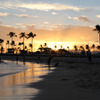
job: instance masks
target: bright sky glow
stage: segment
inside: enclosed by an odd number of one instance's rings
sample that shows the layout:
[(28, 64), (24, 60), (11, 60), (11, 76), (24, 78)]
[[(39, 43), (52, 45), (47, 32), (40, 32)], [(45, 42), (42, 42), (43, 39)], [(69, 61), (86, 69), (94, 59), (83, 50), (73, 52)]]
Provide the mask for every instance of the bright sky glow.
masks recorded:
[[(100, 23), (100, 0), (81, 0), (83, 1), (77, 0), (15, 0), (0, 0), (0, 38), (2, 38), (6, 40), (11, 39), (6, 36), (6, 34), (7, 34), (11, 31), (15, 32), (18, 36), (19, 33), (24, 31), (24, 32), (28, 33), (32, 31), (34, 33), (38, 35), (35, 38), (35, 39), (39, 45), (41, 44), (37, 41), (49, 42), (53, 42), (57, 43), (62, 42), (60, 43), (67, 42), (65, 43), (72, 42), (85, 42), (87, 43), (92, 41), (92, 43), (96, 43), (94, 42), (98, 41), (98, 33), (93, 31), (94, 26)], [(17, 41), (22, 41), (19, 39), (14, 39)], [(57, 44), (55, 44), (51, 46), (53, 47)], [(66, 46), (67, 48), (67, 43)]]

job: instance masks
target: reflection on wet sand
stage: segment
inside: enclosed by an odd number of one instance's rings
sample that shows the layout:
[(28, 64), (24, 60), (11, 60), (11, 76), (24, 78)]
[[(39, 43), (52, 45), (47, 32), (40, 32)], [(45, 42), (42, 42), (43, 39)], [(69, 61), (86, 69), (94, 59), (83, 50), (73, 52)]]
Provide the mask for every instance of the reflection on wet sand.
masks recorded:
[(45, 70), (47, 70), (47, 68), (40, 68), (38, 67), (37, 69), (37, 64), (33, 64), (34, 65), (30, 65), (35, 67), (32, 67), (23, 72), (22, 72), (9, 76), (7, 81), (6, 81), (5, 85), (9, 85), (7, 86), (12, 85), (16, 85), (26, 83), (36, 82), (37, 81), (41, 79), (37, 77), (41, 75), (44, 75), (49, 72)]
[[(26, 100), (26, 99), (26, 95), (28, 99), (27, 100), (29, 100), (29, 98), (32, 96), (29, 94), (35, 95), (38, 91), (38, 90), (31, 88), (23, 87), (23, 84), (25, 87), (25, 84), (33, 82), (36, 82), (42, 79), (39, 78), (39, 76), (47, 74), (49, 72), (47, 67), (44, 65), (37, 64), (31, 63), (26, 63), (26, 64), (28, 67), (29, 68), (25, 71), (11, 75), (3, 77), (0, 77), (0, 100), (13, 100), (15, 98), (16, 98), (15, 100), (24, 100), (21, 98), (25, 98), (25, 100)], [(28, 96), (29, 95), (31, 96)], [(9, 96), (9, 99), (8, 98)]]

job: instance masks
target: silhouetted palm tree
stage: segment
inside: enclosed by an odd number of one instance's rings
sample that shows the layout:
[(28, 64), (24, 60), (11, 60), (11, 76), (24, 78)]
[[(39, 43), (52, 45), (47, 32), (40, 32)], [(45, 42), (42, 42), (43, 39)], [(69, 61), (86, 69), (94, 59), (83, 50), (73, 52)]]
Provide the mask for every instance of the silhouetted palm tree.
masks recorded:
[(67, 46), (67, 50), (69, 50), (69, 46)]
[(42, 43), (39, 48), (39, 49), (42, 54), (43, 48)]
[(11, 45), (13, 49), (15, 45), (16, 47), (15, 42), (16, 41), (12, 41), (11, 44)]
[(97, 49), (100, 50), (100, 46), (97, 46)]
[[(7, 34), (7, 36), (10, 36), (11, 40), (11, 44), (13, 40), (13, 37), (17, 37), (17, 35), (13, 32), (9, 32), (11, 33)], [(13, 47), (13, 46), (12, 45), (12, 47)]]
[(44, 43), (44, 47), (46, 48), (47, 47), (47, 43)]
[(19, 34), (21, 39), (22, 37), (23, 39), (23, 51), (24, 49), (24, 43), (25, 45), (24, 41), (26, 37), (27, 38), (27, 36), (25, 34), (25, 32), (23, 32)]
[(84, 55), (85, 55), (85, 50), (83, 46), (80, 46), (79, 49), (81, 50), (81, 54)]
[(76, 51), (78, 50), (77, 45), (74, 45), (75, 52)]
[(95, 49), (95, 45), (94, 44), (90, 47), (94, 50)]
[(31, 47), (31, 53), (32, 51), (33, 45), (30, 43), (29, 44), (30, 49)]
[(8, 48), (6, 49), (9, 49), (9, 40), (7, 40), (6, 45), (8, 45)]
[(0, 39), (0, 45), (5, 41), (2, 39)]
[(79, 47), (80, 50), (84, 50), (84, 47), (82, 46)]
[(56, 45), (54, 46), (55, 50), (57, 50), (57, 46)]
[(90, 49), (89, 46), (89, 45), (87, 45), (85, 46), (88, 51)]
[(100, 44), (100, 25), (96, 25), (94, 31), (98, 31), (99, 35), (99, 46)]
[(5, 41), (2, 39), (0, 39), (0, 43), (1, 49), (0, 50), (2, 54), (3, 50), (2, 43)]
[(61, 44), (60, 48), (63, 49), (63, 46)]
[(25, 46), (25, 50), (27, 50), (27, 46)]
[(31, 43), (32, 45), (31, 52), (33, 52), (33, 39), (36, 35), (37, 34), (33, 34), (31, 31), (28, 35), (27, 33), (27, 38), (31, 38)]
[(19, 42), (18, 45), (20, 46), (20, 50), (21, 48), (22, 42)]
[(11, 44), (13, 46), (15, 46), (15, 41), (12, 41)]

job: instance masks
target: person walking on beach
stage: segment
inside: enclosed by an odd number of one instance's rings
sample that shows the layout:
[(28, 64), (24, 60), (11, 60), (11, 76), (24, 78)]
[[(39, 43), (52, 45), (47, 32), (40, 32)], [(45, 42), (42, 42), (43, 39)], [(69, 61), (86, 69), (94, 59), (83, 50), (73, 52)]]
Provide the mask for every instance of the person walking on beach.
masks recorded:
[(53, 57), (54, 56), (49, 56), (48, 61), (48, 67), (50, 67), (51, 60)]
[(92, 62), (92, 55), (90, 50), (87, 51), (88, 60), (91, 64)]

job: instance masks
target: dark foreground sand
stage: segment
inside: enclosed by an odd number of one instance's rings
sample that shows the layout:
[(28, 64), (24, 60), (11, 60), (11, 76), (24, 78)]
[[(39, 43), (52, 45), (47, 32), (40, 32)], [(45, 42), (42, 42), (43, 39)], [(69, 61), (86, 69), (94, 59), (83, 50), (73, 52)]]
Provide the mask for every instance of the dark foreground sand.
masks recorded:
[(53, 73), (48, 74), (50, 75), (43, 76), (41, 77), (45, 79), (41, 81), (33, 84), (32, 82), (30, 85), (30, 87), (33, 87), (39, 89), (40, 91), (36, 96), (35, 98), (32, 98), (32, 100), (100, 100), (100, 62), (99, 64), (100, 58), (96, 59), (95, 58), (93, 63), (89, 63), (88, 61), (81, 61), (84, 59), (78, 58), (78, 62), (70, 61), (71, 62), (66, 62), (67, 59), (63, 59), (63, 61), (59, 62), (59, 67), (56, 68)]
[[(36, 88), (40, 90), (40, 92), (34, 97), (36, 98), (31, 98), (31, 100), (100, 100), (100, 58), (93, 58), (93, 63), (89, 63), (87, 58), (74, 58), (66, 57), (68, 58), (62, 57), (56, 57), (52, 59), (51, 64), (53, 65), (57, 62), (59, 62), (59, 66), (51, 73), (49, 75), (43, 76), (41, 77), (45, 79), (41, 81), (36, 83), (32, 83), (28, 86), (31, 87)], [(45, 62), (46, 64), (48, 58), (42, 57), (41, 59), (41, 63)], [(38, 59), (32, 58), (27, 58), (26, 61), (38, 61)]]

